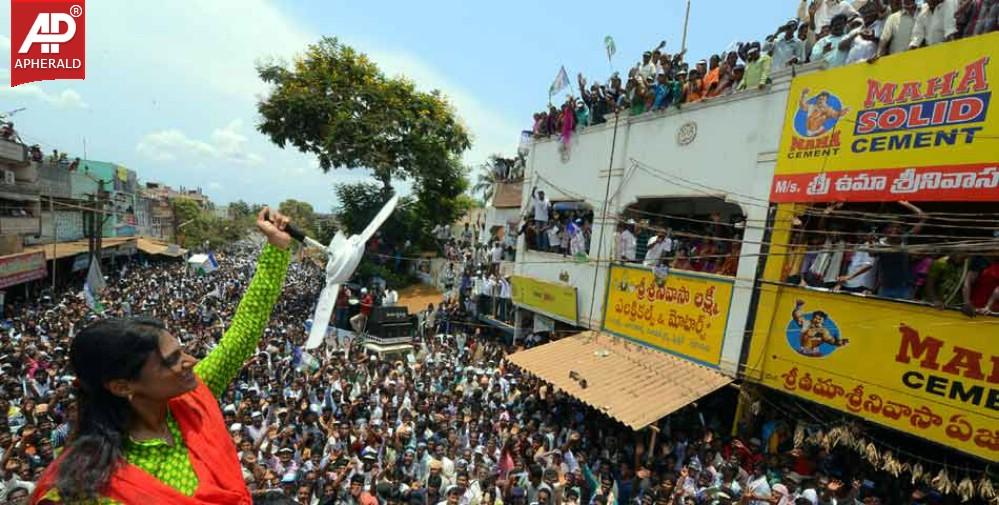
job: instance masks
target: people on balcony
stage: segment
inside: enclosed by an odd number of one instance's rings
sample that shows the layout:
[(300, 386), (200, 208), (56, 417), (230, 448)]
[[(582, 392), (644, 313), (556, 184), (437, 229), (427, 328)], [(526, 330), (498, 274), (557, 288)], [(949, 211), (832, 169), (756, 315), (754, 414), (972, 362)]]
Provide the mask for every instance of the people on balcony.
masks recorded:
[(642, 52), (641, 60), (629, 69), (626, 82), (614, 71), (606, 85), (596, 82), (588, 83), (582, 74), (577, 75), (579, 98), (570, 95), (561, 110), (553, 106), (534, 115), (533, 135), (537, 138), (556, 136), (566, 139), (570, 131), (606, 123), (608, 115), (626, 111), (632, 116), (729, 95), (735, 92), (764, 89), (770, 84), (770, 74), (790, 66), (822, 61), (829, 67), (876, 61), (879, 57), (995, 31), (999, 22), (999, 0), (802, 0), (795, 18), (777, 28), (775, 33), (764, 37), (765, 43), (751, 41), (736, 44), (732, 50), (709, 56), (710, 67), (702, 59), (692, 69), (684, 59), (684, 51), (672, 55), (664, 51), (665, 42), (661, 42), (654, 50)]
[[(840, 211), (840, 205), (832, 205), (821, 211), (811, 209), (794, 221), (791, 242), (783, 275), (786, 282), (804, 287), (924, 303), (941, 308), (959, 309), (968, 316), (996, 313), (999, 307), (999, 256), (991, 242), (995, 240), (990, 229), (983, 229), (970, 210), (965, 223), (959, 211), (937, 217), (906, 201), (896, 203), (909, 213), (871, 213), (854, 210)], [(808, 226), (809, 216), (821, 216), (816, 225)]]

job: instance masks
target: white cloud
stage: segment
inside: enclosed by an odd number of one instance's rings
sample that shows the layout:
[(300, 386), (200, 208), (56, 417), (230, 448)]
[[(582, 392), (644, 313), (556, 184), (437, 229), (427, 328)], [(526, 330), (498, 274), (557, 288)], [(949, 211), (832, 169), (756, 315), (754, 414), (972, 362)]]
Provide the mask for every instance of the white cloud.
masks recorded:
[[(86, 103), (75, 90), (51, 91), (61, 84), (23, 85), (14, 89), (57, 107), (89, 106), (93, 119), (106, 121), (86, 133), (92, 156), (127, 164), (140, 172), (140, 177), (176, 185), (200, 185), (213, 190), (211, 196), (220, 200), (280, 201), (286, 198), (302, 198), (325, 210), (331, 205), (333, 184), (367, 178), (367, 170), (336, 170), (323, 175), (313, 156), (291, 149), (281, 150), (252, 128), (257, 120), (256, 101), (267, 89), (256, 74), (256, 62), (272, 57), (288, 60), (326, 32), (313, 32), (274, 0), (215, 0), (208, 2), (158, 2), (155, 16), (150, 16), (145, 3), (126, 0), (106, 0), (88, 4), (87, 80), (73, 86), (87, 98)], [(449, 98), (473, 137), (473, 148), (464, 156), (467, 163), (478, 163), (494, 152), (513, 153), (520, 129), (511, 116), (447, 75), (447, 70), (412, 52), (377, 40), (340, 39), (367, 54), (389, 75), (404, 74), (424, 90), (439, 89)], [(21, 118), (27, 131), (55, 145), (80, 137), (80, 122), (52, 122), (53, 111), (39, 111)], [(10, 41), (0, 37), (0, 68), (8, 64)], [(209, 132), (204, 125), (220, 125), (220, 118), (237, 118), (242, 121)], [(0, 8), (0, 27), (9, 25), (9, 12)], [(0, 103), (7, 103), (6, 90), (0, 90)], [(224, 182), (217, 190), (210, 182)]]
[(465, 89), (452, 83), (443, 73), (417, 56), (397, 49), (388, 49), (376, 47), (372, 49), (365, 45), (358, 45), (357, 49), (368, 54), (387, 75), (403, 75), (415, 82), (418, 88), (423, 90), (438, 89), (447, 97), (458, 115), (473, 137), (473, 146), (465, 155), (465, 162), (475, 164), (483, 162), (491, 154), (496, 153), (513, 155), (519, 140), (520, 127), (506, 120), (502, 112), (493, 108)]
[[(88, 23), (98, 23), (88, 47), (109, 47), (115, 59), (157, 69), (157, 75), (169, 75), (172, 82), (184, 82), (202, 89), (207, 86), (242, 101), (255, 110), (255, 101), (268, 89), (256, 74), (255, 66), (258, 61), (269, 58), (291, 58), (319, 39), (320, 35), (302, 29), (270, 0), (216, 0), (202, 3), (194, 10), (185, 2), (164, 2), (158, 6), (156, 20), (151, 20), (142, 2), (100, 2), (90, 8)], [(344, 42), (367, 54), (389, 75), (405, 75), (424, 90), (439, 89), (447, 96), (473, 137), (473, 147), (465, 156), (467, 162), (478, 163), (494, 152), (511, 154), (516, 147), (520, 128), (506, 119), (502, 111), (491, 107), (468, 90), (450, 81), (442, 71), (420, 57), (400, 48), (385, 46), (374, 41), (341, 38)], [(129, 44), (120, 44), (122, 27), (144, 26), (141, 36), (127, 37)], [(198, 37), (178, 36), (178, 28), (185, 33), (197, 33)], [(258, 29), (267, 26), (267, 37), (261, 37)], [(230, 19), (228, 23), (217, 23), (216, 19)], [(133, 19), (143, 19), (142, 23), (134, 24)]]
[(180, 129), (164, 129), (149, 133), (142, 137), (136, 147), (136, 151), (150, 160), (164, 162), (188, 159), (201, 159), (220, 160), (243, 165), (259, 165), (264, 161), (260, 155), (246, 151), (247, 137), (240, 132), (243, 126), (242, 120), (236, 119), (224, 127), (215, 129), (211, 134), (208, 141), (192, 138)]
[(66, 88), (56, 92), (48, 92), (38, 83), (23, 84), (16, 87), (10, 87), (10, 70), (4, 67), (0, 72), (0, 97), (11, 100), (26, 99), (38, 100), (58, 108), (78, 108), (85, 109), (89, 107), (78, 92), (71, 88)]

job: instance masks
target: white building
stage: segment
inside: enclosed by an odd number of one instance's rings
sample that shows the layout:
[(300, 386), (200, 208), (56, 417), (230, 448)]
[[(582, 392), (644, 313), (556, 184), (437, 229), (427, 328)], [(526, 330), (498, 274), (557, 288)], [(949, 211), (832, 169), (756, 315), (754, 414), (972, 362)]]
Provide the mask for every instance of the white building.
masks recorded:
[[(560, 261), (564, 256), (528, 249), (523, 234), (518, 241), (515, 274), (536, 280), (573, 286), (577, 293), (578, 327), (600, 330), (608, 281), (608, 261), (615, 252), (615, 227), (628, 209), (647, 209), (650, 216), (707, 215), (713, 212), (745, 216), (746, 222), (720, 357), (709, 364), (733, 376), (737, 371), (756, 270), (768, 209), (767, 205), (786, 106), (791, 75), (788, 71), (773, 74), (773, 85), (764, 90), (753, 90), (676, 108), (629, 117), (624, 110), (617, 121), (610, 115), (607, 123), (580, 130), (571, 138), (567, 157), (557, 138), (536, 141), (530, 149), (523, 188), (523, 203), (530, 205), (532, 187), (536, 185), (557, 208), (592, 207), (594, 218), (588, 261)], [(605, 193), (610, 195), (604, 220)], [(528, 325), (529, 318), (520, 318), (520, 325)]]

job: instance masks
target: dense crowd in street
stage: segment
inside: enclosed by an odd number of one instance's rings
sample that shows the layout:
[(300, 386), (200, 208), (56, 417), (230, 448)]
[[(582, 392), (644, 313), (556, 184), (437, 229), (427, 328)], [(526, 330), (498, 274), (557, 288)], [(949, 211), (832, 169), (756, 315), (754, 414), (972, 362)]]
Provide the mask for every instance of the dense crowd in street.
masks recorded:
[[(468, 314), (475, 310), (473, 281), (462, 280), (444, 307), (422, 314), (423, 328), (414, 335), (415, 352), (403, 359), (382, 359), (367, 353), (358, 340), (332, 339), (312, 354), (302, 351), (306, 325), (321, 283), (321, 270), (307, 262), (291, 264), (286, 284), (257, 352), (219, 402), (238, 453), (245, 481), (260, 503), (347, 504), (551, 505), (594, 504), (764, 504), (947, 503), (939, 495), (900, 484), (846, 454), (795, 446), (789, 421), (764, 417), (752, 425), (741, 425), (740, 436), (728, 437), (733, 402), (707, 399), (658, 423), (658, 440), (652, 441), (503, 362), (510, 345), (488, 337)], [(67, 367), (66, 350), (75, 332), (99, 317), (71, 291), (25, 303), (8, 303), (0, 339), (4, 377), (0, 440), (3, 498), (9, 503), (24, 503), (38, 475), (66, 445), (74, 418), (74, 379)], [(107, 317), (146, 315), (161, 319), (195, 356), (204, 356), (219, 339), (253, 273), (256, 250), (244, 246), (219, 255), (221, 269), (206, 276), (192, 275), (179, 263), (134, 261), (109, 272), (108, 289), (102, 294)], [(485, 266), (473, 261), (463, 267), (463, 274)]]
[(588, 83), (581, 73), (577, 76), (578, 96), (570, 94), (561, 106), (549, 104), (548, 110), (534, 113), (532, 131), (535, 137), (558, 136), (567, 140), (572, 131), (605, 122), (616, 113), (637, 115), (767, 87), (772, 73), (796, 65), (822, 61), (829, 67), (875, 61), (880, 57), (996, 31), (999, 17), (999, 1), (985, 0), (802, 0), (794, 17), (762, 40), (738, 43), (723, 51), (691, 64), (682, 50), (670, 55), (664, 42), (642, 54), (641, 61), (630, 67), (625, 78), (615, 71), (605, 83)]

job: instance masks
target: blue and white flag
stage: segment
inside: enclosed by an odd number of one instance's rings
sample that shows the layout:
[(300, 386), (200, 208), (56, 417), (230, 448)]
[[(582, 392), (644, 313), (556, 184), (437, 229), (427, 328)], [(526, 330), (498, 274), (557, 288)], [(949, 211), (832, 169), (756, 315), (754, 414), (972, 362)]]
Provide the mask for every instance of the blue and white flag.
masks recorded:
[(554, 95), (561, 91), (569, 86), (569, 79), (565, 68), (562, 66), (551, 86), (549, 92), (550, 96)]
[(90, 263), (88, 273), (84, 285), (83, 295), (87, 304), (90, 309), (99, 314), (104, 313), (104, 307), (100, 300), (100, 296), (106, 287), (106, 284), (100, 269), (98, 258), (93, 258)]

